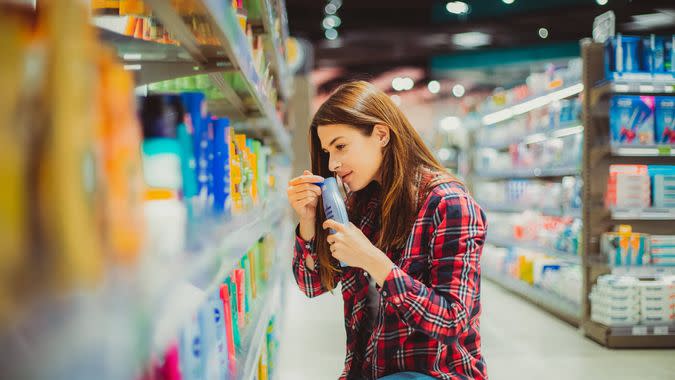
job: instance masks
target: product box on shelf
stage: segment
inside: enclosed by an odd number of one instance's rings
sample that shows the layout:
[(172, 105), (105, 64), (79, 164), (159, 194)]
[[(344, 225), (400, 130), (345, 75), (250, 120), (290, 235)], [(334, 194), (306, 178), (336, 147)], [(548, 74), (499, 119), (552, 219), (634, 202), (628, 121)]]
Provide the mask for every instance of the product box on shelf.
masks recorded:
[(649, 165), (649, 172), (652, 182), (652, 195), (654, 207), (665, 208), (675, 208), (675, 166), (659, 165)]
[(611, 80), (634, 79), (673, 78), (672, 74), (675, 69), (672, 64), (675, 59), (672, 48), (675, 36), (657, 36), (653, 35), (647, 36), (629, 36), (618, 34), (605, 41), (605, 68), (606, 78)]
[(644, 165), (611, 165), (608, 181), (607, 192), (605, 196), (606, 205), (610, 208), (645, 208), (650, 206), (650, 191), (651, 183), (649, 175), (648, 166)]
[(654, 134), (654, 122), (655, 100), (653, 96), (614, 95), (611, 100), (609, 113), (611, 137), (613, 143), (629, 145), (652, 145), (655, 143)]
[(655, 112), (655, 142), (658, 144), (675, 144), (675, 97), (656, 97)]

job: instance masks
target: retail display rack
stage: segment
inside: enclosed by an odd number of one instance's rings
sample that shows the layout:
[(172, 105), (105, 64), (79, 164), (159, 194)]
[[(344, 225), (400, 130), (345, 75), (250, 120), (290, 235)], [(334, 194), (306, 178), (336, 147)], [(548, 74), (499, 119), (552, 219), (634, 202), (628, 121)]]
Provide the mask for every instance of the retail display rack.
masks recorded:
[[(172, 2), (161, 0), (147, 0), (146, 4), (152, 9), (153, 14), (176, 39), (180, 45), (155, 43), (121, 35), (104, 29), (101, 37), (115, 46), (127, 69), (135, 71), (138, 84), (147, 84), (164, 80), (199, 74), (208, 74), (209, 78), (222, 95), (223, 100), (209, 105), (209, 109), (220, 111), (237, 121), (260, 119), (260, 130), (256, 131), (264, 137), (271, 137), (271, 142), (281, 151), (290, 156), (290, 136), (276, 110), (276, 106), (264, 91), (265, 76), (256, 69), (251, 48), (246, 36), (240, 27), (235, 13), (228, 3), (202, 0), (193, 0), (182, 2)], [(277, 89), (282, 98), (288, 99), (291, 93), (292, 77), (287, 68), (284, 51), (288, 27), (286, 13), (281, 2), (270, 0), (257, 0), (261, 9), (261, 20), (248, 20), (259, 27), (254, 30), (264, 37), (266, 54), (270, 59)], [(213, 35), (206, 45), (192, 32), (188, 16), (199, 16)], [(247, 92), (243, 95), (235, 91), (222, 77), (222, 72), (236, 72), (240, 74)], [(110, 20), (93, 20), (98, 26)], [(278, 19), (273, 18), (272, 9), (277, 11)]]
[[(507, 152), (514, 146), (546, 143), (551, 140), (581, 134), (584, 128), (581, 121), (575, 117), (551, 125), (547, 123), (512, 133), (503, 133), (501, 138), (485, 138), (488, 128), (500, 128), (506, 123), (524, 122), (531, 114), (544, 112), (553, 104), (577, 97), (585, 90), (578, 77), (565, 81), (558, 81), (543, 91), (476, 115), (472, 115), (474, 127), (470, 129), (470, 138), (473, 151), (470, 155), (470, 172), (467, 176), (467, 181), (472, 187), (478, 201), (488, 214), (488, 220), (492, 213), (515, 215), (528, 211), (536, 211), (547, 217), (560, 217), (572, 219), (581, 219), (581, 213), (579, 208), (574, 209), (560, 205), (552, 207), (539, 207), (513, 202), (503, 202), (486, 197), (481, 199), (476, 188), (486, 182), (490, 183), (516, 180), (558, 182), (567, 176), (577, 177), (581, 176), (581, 162), (569, 161), (562, 163), (545, 164), (539, 163), (532, 166), (516, 166), (508, 168), (479, 167), (476, 163), (480, 160), (474, 156), (481, 151)], [(581, 320), (581, 310), (580, 305), (549, 290), (506, 273), (504, 268), (498, 270), (483, 262), (482, 271), (484, 277), (568, 323), (579, 327)], [(488, 234), (486, 244), (512, 250), (527, 250), (575, 267), (580, 265), (581, 260), (578, 255), (534, 242), (515, 238), (499, 232), (495, 232), (493, 228)], [(491, 252), (484, 252), (485, 257)]]
[(646, 95), (669, 95), (673, 93), (675, 83), (672, 76), (664, 78), (653, 76), (626, 75), (614, 80), (605, 80), (604, 44), (587, 42), (582, 45), (583, 71), (583, 83), (588, 92), (583, 102), (584, 142), (582, 171), (584, 180), (583, 199), (583, 254), (584, 294), (582, 316), (582, 326), (586, 335), (601, 344), (613, 348), (644, 348), (675, 347), (675, 326), (651, 326), (641, 325), (617, 327), (609, 327), (591, 320), (591, 307), (588, 297), (599, 276), (610, 273), (643, 276), (654, 276), (664, 271), (664, 267), (613, 267), (607, 264), (607, 259), (600, 256), (600, 236), (620, 224), (631, 224), (634, 232), (661, 235), (672, 235), (675, 231), (675, 211), (671, 209), (607, 209), (604, 200), (607, 190), (610, 165), (619, 164), (642, 165), (675, 164), (675, 157), (672, 153), (672, 146), (634, 146), (614, 145), (610, 143), (609, 105), (611, 96), (615, 94)]

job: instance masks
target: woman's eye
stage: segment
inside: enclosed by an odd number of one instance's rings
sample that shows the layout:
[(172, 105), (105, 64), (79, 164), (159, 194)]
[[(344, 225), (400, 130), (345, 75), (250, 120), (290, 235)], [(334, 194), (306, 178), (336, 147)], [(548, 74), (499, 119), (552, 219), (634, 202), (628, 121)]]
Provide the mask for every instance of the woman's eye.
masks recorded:
[(346, 145), (344, 144), (338, 144), (337, 146), (336, 144), (336, 149), (340, 151), (344, 149)]

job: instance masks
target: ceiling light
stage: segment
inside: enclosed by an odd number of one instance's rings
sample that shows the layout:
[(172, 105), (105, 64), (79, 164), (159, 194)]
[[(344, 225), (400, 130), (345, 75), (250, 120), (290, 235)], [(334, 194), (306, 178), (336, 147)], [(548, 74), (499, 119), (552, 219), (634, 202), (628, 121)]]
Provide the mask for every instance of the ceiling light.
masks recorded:
[(330, 3), (326, 5), (324, 10), (327, 15), (332, 15), (336, 13), (338, 8), (335, 4), (331, 3)]
[(403, 78), (401, 82), (404, 90), (411, 90), (414, 86), (414, 82), (412, 78), (406, 77), (407, 78)]
[(457, 85), (453, 86), (452, 92), (455, 97), (462, 97), (465, 93), (465, 87), (460, 84), (455, 84)]
[(597, 4), (602, 5), (606, 5), (608, 2), (608, 0), (596, 0)]
[(395, 95), (391, 95), (391, 98), (394, 103), (398, 106), (402, 105), (401, 104), (401, 100), (400, 96), (393, 94)]
[(459, 117), (453, 116), (449, 116), (444, 118), (440, 121), (440, 125), (441, 129), (447, 132), (455, 130), (460, 128), (461, 126), (461, 120)]
[(487, 34), (480, 32), (468, 32), (466, 33), (459, 33), (452, 36), (453, 43), (459, 46), (470, 48), (480, 47), (481, 46), (488, 45), (491, 41), (491, 36)]
[(464, 14), (468, 13), (469, 9), (469, 5), (467, 3), (460, 1), (455, 1), (451, 2), (446, 3), (446, 10), (450, 13), (458, 15)]
[(541, 27), (538, 31), (539, 36), (543, 39), (546, 39), (549, 35), (549, 31), (545, 28)]
[(429, 82), (427, 87), (428, 87), (429, 92), (430, 92), (433, 94), (437, 94), (440, 90), (441, 87), (439, 82), (435, 80), (433, 80)]
[(504, 3), (509, 5), (514, 3), (516, 1), (514, 0), (502, 0), (503, 2)]
[(339, 27), (341, 24), (341, 18), (338, 16), (334, 15), (329, 17), (332, 19), (335, 26), (335, 27)]
[(338, 34), (337, 30), (333, 29), (327, 29), (325, 32), (325, 37), (329, 40), (334, 40), (338, 38)]
[(339, 9), (342, 5), (342, 0), (331, 0), (329, 3), (334, 5)]
[(402, 82), (403, 80), (403, 78), (397, 77), (392, 80), (392, 88), (397, 91), (402, 91), (404, 88), (405, 87)]
[(331, 29), (335, 27), (336, 26), (334, 20), (330, 17), (332, 16), (328, 16), (323, 19), (323, 23), (322, 24), (324, 29)]

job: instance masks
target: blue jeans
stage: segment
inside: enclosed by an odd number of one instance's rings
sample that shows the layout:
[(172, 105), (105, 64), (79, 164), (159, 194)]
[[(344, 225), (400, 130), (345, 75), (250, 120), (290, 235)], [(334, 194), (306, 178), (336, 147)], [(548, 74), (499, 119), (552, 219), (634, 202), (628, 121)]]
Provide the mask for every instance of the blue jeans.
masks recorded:
[(397, 373), (385, 376), (377, 380), (419, 380), (434, 379), (434, 378), (425, 374), (420, 373), (416, 372), (400, 372), (402, 373)]

